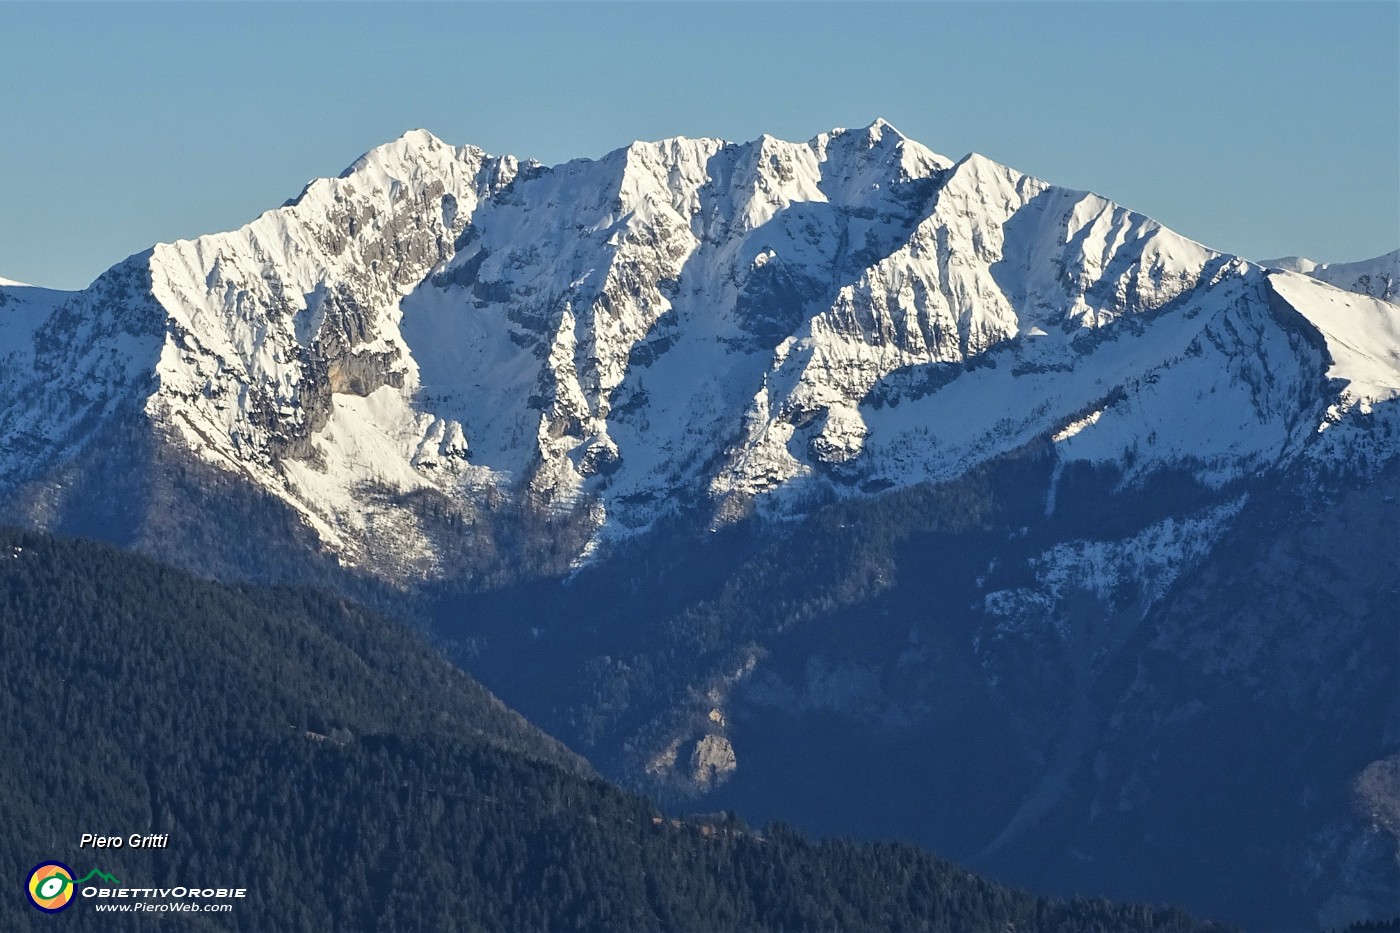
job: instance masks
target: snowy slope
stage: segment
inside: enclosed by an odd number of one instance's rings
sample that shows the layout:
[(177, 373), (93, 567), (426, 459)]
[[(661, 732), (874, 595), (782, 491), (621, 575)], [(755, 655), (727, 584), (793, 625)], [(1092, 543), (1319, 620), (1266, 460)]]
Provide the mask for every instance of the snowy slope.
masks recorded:
[[(402, 490), (430, 484), (453, 488), (463, 480), (465, 444), (459, 426), (412, 409), (406, 401), (416, 385), (416, 367), (398, 335), (399, 301), (451, 252), (480, 200), (508, 183), (517, 169), (514, 159), (495, 159), (472, 147), (452, 148), (419, 129), (367, 154), (338, 178), (313, 181), (295, 201), (234, 232), (156, 247), (152, 257), (152, 293), (168, 314), (168, 333), (157, 368), (162, 388), (147, 404), (153, 417), (178, 425), (189, 445), (214, 462), (245, 470), (300, 511), (328, 543), (356, 557), (356, 539), (366, 531), (363, 487), (376, 484)], [(428, 547), (407, 521), (395, 530), (409, 550)]]
[(741, 146), (703, 139), (632, 145), (595, 163), (574, 163), (521, 180), (512, 195), (484, 207), (477, 219), (483, 234), (408, 302), (405, 333), (422, 365), (429, 403), (442, 405), (466, 424), (479, 462), (516, 476), (538, 460), (531, 486), (548, 498), (573, 499), (589, 480), (620, 520), (638, 526), (655, 514), (657, 502), (689, 489), (704, 489), (708, 465), (741, 423), (744, 410), (773, 360), (773, 347), (874, 258), (899, 246), (945, 160), (878, 124), (864, 131), (828, 133), (802, 145), (766, 138)]
[(1274, 259), (1260, 260), (1259, 264), (1269, 270), (1293, 272), (1307, 274), (1318, 267), (1318, 263), (1305, 257), (1295, 256), (1288, 256)]
[[(0, 496), (54, 474), (104, 419), (136, 409), (169, 442), (286, 503), (342, 560), (367, 566), (387, 547), (410, 558), (386, 574), (438, 575), (442, 544), (405, 499), (422, 491), (466, 507), (502, 495), (546, 511), (585, 513), (603, 541), (645, 529), (666, 513), (694, 507), (722, 523), (747, 514), (799, 515), (814, 498), (868, 493), (955, 474), (1040, 437), (1053, 440), (1063, 459), (1114, 462), (1130, 477), (1181, 465), (1213, 485), (1300, 456), (1326, 424), (1368, 415), (1395, 382), (1394, 327), (1382, 305), (1338, 313), (1334, 289), (1309, 287), (1201, 246), (1093, 194), (1058, 188), (973, 154), (954, 163), (879, 122), (794, 143), (764, 137), (746, 144), (680, 138), (632, 145), (601, 158), (546, 168), (410, 132), (236, 231), (158, 246), (125, 262), (47, 315), (37, 300), (0, 330), (11, 362), (0, 375), (0, 430), (17, 456), (0, 460)], [(1372, 458), (1393, 452), (1368, 438)]]
[(1400, 249), (1373, 259), (1348, 263), (1325, 263), (1308, 271), (1311, 276), (1340, 288), (1393, 303), (1400, 303)]
[(1400, 249), (1372, 259), (1346, 263), (1318, 263), (1302, 257), (1287, 257), (1275, 260), (1266, 260), (1261, 263), (1266, 269), (1302, 273), (1342, 289), (1393, 303), (1400, 303)]
[(0, 365), (7, 369), (11, 368), (26, 369), (32, 366), (33, 334), (53, 312), (55, 308), (76, 293), (42, 288), (0, 277), (0, 361)]
[(101, 275), (88, 289), (75, 293), (48, 293), (27, 301), (28, 290), (4, 288), (0, 319), (9, 319), (2, 337), (5, 356), (0, 371), (0, 439), (0, 489), (9, 488), (59, 466), (81, 451), (101, 424), (149, 395), (155, 383), (153, 366), (162, 331), (163, 314), (149, 297), (149, 252), (134, 256)]

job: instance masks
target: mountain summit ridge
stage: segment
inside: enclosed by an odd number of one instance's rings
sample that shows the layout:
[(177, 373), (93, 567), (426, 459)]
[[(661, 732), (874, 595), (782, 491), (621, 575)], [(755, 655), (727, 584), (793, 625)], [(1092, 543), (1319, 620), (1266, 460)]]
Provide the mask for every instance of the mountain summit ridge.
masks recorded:
[[(369, 568), (371, 523), (413, 557), (384, 576), (440, 576), (441, 546), (418, 518), (386, 502), (418, 492), (469, 504), (503, 493), (555, 512), (586, 510), (595, 545), (642, 531), (680, 504), (710, 510), (721, 524), (755, 511), (775, 518), (802, 514), (808, 501), (947, 477), (1038, 437), (1057, 437), (1066, 457), (1153, 467), (1189, 461), (1214, 480), (1300, 455), (1318, 429), (1389, 397), (1398, 380), (1383, 372), (1366, 393), (1315, 394), (1320, 359), (1293, 345), (1269, 308), (1286, 298), (1357, 304), (1360, 298), (1272, 284), (1288, 277), (1199, 245), (1092, 193), (1059, 188), (972, 153), (956, 162), (934, 153), (879, 118), (863, 129), (828, 131), (799, 144), (764, 136), (750, 143), (673, 137), (551, 167), (447, 144), (426, 130), (411, 130), (237, 230), (159, 245), (124, 262), (57, 308), (50, 323), (0, 350), (36, 360), (36, 368), (6, 367), (0, 427), (25, 456), (0, 461), (0, 498), (43, 483), (115, 411), (136, 412), (211, 466), (249, 480), (288, 506), (339, 559)], [(1151, 377), (1231, 400), (1207, 418), (1165, 407)], [(1212, 373), (1185, 373), (1182, 356), (1216, 355)], [(1264, 353), (1271, 365), (1242, 379), (1228, 370)], [(57, 394), (77, 402), (71, 425), (53, 417)], [(1031, 387), (1043, 401), (1027, 408), (1013, 399)], [(1357, 316), (1388, 314), (1364, 304)]]

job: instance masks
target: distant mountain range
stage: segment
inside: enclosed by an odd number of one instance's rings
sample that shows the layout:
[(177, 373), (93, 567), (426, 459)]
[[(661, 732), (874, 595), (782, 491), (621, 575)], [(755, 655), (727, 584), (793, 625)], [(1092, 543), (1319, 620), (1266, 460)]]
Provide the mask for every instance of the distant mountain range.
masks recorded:
[(611, 776), (654, 792), (855, 834), (904, 836), (1040, 889), (1177, 900), (1227, 920), (1296, 930), (1400, 912), (1393, 757), (1400, 753), (1400, 510), (1395, 504), (1400, 425), (1399, 251), (1363, 264), (1255, 263), (1211, 250), (1093, 194), (1056, 187), (976, 155), (946, 159), (880, 122), (798, 143), (675, 138), (547, 168), (410, 132), (236, 231), (152, 247), (71, 294), (0, 283), (0, 515), (27, 526), (98, 535), (217, 578), (319, 583), (433, 623), (460, 663)]
[(1371, 260), (1345, 263), (1318, 263), (1302, 257), (1288, 257), (1260, 262), (1265, 268), (1306, 274), (1343, 289), (1394, 303), (1400, 295), (1400, 249)]

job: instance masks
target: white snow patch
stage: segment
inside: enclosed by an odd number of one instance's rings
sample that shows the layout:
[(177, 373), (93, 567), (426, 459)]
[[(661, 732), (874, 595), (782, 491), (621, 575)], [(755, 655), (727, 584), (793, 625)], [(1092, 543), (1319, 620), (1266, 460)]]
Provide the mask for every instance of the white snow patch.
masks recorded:
[(1052, 436), (1052, 441), (1058, 444), (1074, 436), (1086, 428), (1097, 423), (1103, 415), (1103, 410), (1099, 409), (1084, 417), (1071, 422)]

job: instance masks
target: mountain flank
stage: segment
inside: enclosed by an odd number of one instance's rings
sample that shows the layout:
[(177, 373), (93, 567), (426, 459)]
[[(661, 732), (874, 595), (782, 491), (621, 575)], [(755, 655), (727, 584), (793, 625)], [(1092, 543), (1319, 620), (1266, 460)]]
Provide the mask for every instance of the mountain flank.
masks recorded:
[[(0, 831), (6, 875), (22, 879), (35, 862), (57, 858), (85, 873), (94, 866), (132, 888), (203, 884), (249, 889), (230, 913), (185, 915), (181, 928), (213, 931), (426, 930), (1003, 930), (1210, 933), (1224, 927), (1195, 921), (1180, 910), (1039, 898), (996, 884), (909, 846), (808, 840), (777, 824), (756, 832), (726, 814), (677, 821), (599, 779), (584, 763), (511, 712), (404, 628), (335, 598), (309, 592), (216, 585), (106, 546), (0, 529), (0, 734), (8, 753), (0, 758)], [(148, 917), (100, 914), (81, 897), (57, 921), (73, 929), (147, 929)], [(169, 834), (168, 848), (78, 849), (81, 832)], [(55, 923), (16, 895), (0, 902), (5, 930), (50, 930)]]

